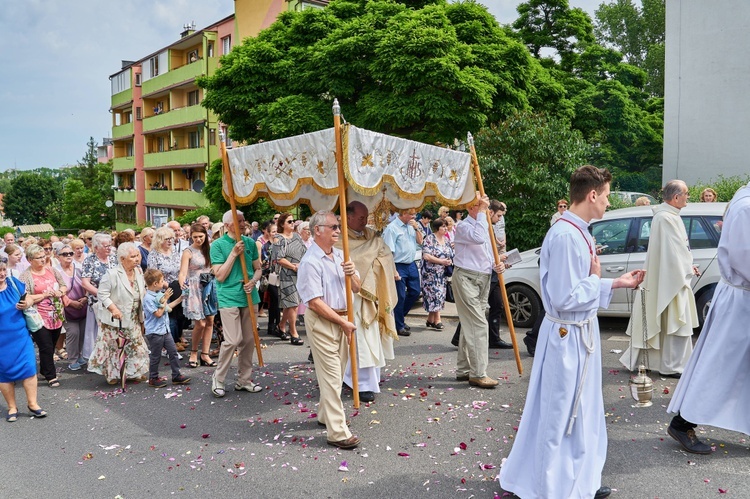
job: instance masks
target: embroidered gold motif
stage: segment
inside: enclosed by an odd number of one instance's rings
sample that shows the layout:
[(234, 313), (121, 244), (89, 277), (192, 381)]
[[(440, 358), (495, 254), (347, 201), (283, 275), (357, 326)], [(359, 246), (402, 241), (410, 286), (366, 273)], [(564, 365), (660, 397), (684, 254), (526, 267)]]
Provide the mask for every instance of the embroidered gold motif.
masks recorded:
[(567, 336), (568, 332), (567, 328), (561, 327), (560, 326), (559, 331), (560, 338), (564, 338)]
[(362, 159), (361, 166), (366, 167), (373, 167), (373, 158), (372, 154), (368, 154), (362, 157)]

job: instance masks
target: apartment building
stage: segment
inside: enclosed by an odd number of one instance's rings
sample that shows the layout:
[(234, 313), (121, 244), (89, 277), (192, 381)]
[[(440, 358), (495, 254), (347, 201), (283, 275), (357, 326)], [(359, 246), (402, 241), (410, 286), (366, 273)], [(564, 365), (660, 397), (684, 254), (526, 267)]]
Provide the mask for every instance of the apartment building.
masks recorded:
[(118, 230), (132, 226), (150, 224), (158, 226), (191, 210), (206, 206), (208, 202), (202, 194), (208, 166), (219, 157), (219, 132), (222, 127), (216, 116), (201, 105), (205, 92), (196, 85), (196, 77), (214, 74), (221, 56), (229, 53), (236, 42), (248, 36), (254, 36), (274, 22), (282, 11), (324, 7), (329, 2), (321, 0), (234, 0), (235, 13), (201, 30), (192, 25), (184, 26), (179, 40), (137, 61), (123, 61), (121, 70), (110, 76), (112, 125), (111, 144), (113, 155), (113, 186)]

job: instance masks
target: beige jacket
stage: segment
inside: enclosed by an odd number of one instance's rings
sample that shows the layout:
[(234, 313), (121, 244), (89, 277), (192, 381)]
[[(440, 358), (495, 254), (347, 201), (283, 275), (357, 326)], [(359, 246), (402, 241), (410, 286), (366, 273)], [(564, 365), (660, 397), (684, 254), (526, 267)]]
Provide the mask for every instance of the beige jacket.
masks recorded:
[(142, 304), (146, 291), (146, 286), (141, 272), (136, 268), (135, 277), (139, 293), (137, 297), (123, 267), (119, 265), (107, 271), (101, 279), (98, 290), (98, 303), (97, 318), (104, 324), (119, 327), (121, 321), (113, 320), (111, 314), (107, 309), (113, 302), (123, 314), (122, 323), (123, 328), (130, 328), (142, 325), (144, 321), (143, 306), (138, 306), (138, 324), (134, 324), (131, 319), (137, 298)]

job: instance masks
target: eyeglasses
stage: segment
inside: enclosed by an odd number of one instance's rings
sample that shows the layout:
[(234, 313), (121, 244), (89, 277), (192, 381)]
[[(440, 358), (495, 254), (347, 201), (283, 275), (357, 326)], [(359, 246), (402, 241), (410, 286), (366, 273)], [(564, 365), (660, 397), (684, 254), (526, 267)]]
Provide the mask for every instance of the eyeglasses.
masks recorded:
[(85, 238), (86, 241), (90, 241), (93, 239), (90, 237)]
[(58, 254), (60, 255), (59, 256), (67, 257), (71, 257), (75, 254), (72, 252), (63, 252)]
[(563, 204), (559, 205), (558, 204), (558, 208), (567, 208), (567, 205), (561, 205)]
[(45, 250), (43, 251), (50, 252), (52, 251), (52, 248), (50, 247), (44, 247), (43, 249)]
[(172, 242), (170, 241), (174, 241), (175, 238), (171, 237), (167, 238), (165, 238), (165, 241)]
[(322, 224), (318, 226), (327, 227), (328, 227), (332, 229), (333, 231), (340, 230), (341, 226), (340, 224), (332, 224), (330, 225)]

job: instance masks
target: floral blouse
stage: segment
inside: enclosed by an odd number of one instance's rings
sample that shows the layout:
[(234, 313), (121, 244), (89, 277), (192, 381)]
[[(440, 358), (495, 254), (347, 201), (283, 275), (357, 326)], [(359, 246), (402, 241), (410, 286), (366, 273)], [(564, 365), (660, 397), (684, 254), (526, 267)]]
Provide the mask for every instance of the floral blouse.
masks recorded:
[(177, 251), (172, 251), (170, 255), (166, 255), (156, 250), (151, 250), (148, 257), (147, 267), (159, 270), (164, 274), (165, 282), (169, 284), (177, 280), (179, 274), (181, 263), (181, 254)]
[[(117, 266), (117, 261), (114, 255), (109, 255), (106, 263), (101, 261), (94, 253), (90, 253), (83, 261), (81, 278), (89, 278), (93, 286), (97, 288), (103, 276), (108, 270)], [(89, 305), (92, 305), (97, 302), (97, 298), (93, 296), (89, 295)]]

